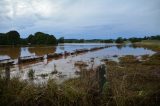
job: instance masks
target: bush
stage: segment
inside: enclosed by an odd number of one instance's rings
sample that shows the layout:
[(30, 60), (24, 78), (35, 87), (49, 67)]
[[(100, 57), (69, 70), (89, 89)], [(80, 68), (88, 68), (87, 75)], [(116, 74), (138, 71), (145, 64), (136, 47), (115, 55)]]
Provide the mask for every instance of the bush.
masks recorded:
[(123, 43), (124, 41), (122, 37), (118, 37), (115, 42), (118, 43)]
[(34, 79), (35, 72), (32, 68), (30, 71), (29, 69), (28, 75), (29, 79), (33, 79), (32, 80)]

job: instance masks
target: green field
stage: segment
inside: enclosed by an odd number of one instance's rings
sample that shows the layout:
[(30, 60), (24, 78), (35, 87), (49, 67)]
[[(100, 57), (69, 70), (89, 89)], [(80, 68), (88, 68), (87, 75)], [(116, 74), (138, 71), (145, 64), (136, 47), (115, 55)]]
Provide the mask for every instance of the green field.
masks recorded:
[(133, 45), (141, 47), (144, 47), (152, 50), (155, 51), (159, 52), (160, 50), (160, 40), (143, 40), (142, 42), (138, 42), (133, 44)]

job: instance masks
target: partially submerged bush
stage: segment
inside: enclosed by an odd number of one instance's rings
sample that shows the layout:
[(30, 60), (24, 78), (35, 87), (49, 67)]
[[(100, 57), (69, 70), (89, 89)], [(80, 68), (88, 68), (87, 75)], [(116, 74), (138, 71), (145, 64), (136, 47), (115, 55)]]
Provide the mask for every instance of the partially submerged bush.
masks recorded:
[(47, 74), (41, 74), (37, 76), (40, 76), (44, 79), (49, 75)]
[(28, 72), (28, 75), (29, 79), (33, 80), (35, 75), (35, 71), (32, 69), (31, 68)]

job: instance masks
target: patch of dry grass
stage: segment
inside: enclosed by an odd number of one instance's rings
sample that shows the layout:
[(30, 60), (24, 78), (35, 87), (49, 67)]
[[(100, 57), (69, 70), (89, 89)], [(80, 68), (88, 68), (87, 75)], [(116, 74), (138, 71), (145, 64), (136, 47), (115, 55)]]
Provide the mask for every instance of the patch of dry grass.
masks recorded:
[[(112, 100), (111, 104), (117, 105), (119, 106), (134, 105), (138, 106), (137, 105), (141, 106), (142, 105), (152, 105), (156, 106), (160, 105), (160, 101), (159, 103), (160, 97), (160, 72), (160, 64), (159, 66), (160, 61), (159, 57), (160, 56), (158, 53), (148, 58), (146, 61), (140, 62), (136, 57), (132, 56), (128, 56), (122, 57), (120, 58), (120, 62), (115, 64), (105, 63), (108, 64), (107, 76), (108, 84), (109, 82), (108, 89), (111, 91), (110, 98)], [(147, 63), (155, 63), (153, 64), (145, 64)]]

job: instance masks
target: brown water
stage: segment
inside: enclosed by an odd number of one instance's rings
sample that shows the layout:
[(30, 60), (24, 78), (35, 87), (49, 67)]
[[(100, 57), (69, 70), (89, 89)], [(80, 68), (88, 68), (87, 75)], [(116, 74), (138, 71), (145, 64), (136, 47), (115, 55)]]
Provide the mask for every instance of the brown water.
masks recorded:
[[(117, 60), (117, 58), (121, 56), (128, 55), (133, 55), (138, 56), (146, 54), (152, 55), (156, 52), (147, 49), (141, 48), (136, 48), (128, 45), (126, 46), (121, 46), (113, 44), (63, 44), (65, 45), (54, 46), (34, 47), (0, 47), (0, 59), (8, 59), (6, 58), (17, 59), (18, 57), (29, 56), (33, 56), (31, 55), (38, 56), (42, 56), (49, 53), (56, 53), (54, 52), (60, 53), (66, 51), (73, 51), (77, 49), (81, 49), (85, 48), (90, 49), (88, 48), (98, 47), (106, 45), (112, 45), (111, 47), (96, 51), (82, 54), (79, 55), (69, 56), (67, 58), (63, 57), (63, 58), (57, 60), (53, 59), (45, 59), (44, 61), (40, 61), (35, 63), (29, 63), (18, 65), (14, 65), (11, 69), (11, 76), (20, 76), (20, 78), (25, 80), (29, 79), (27, 74), (30, 69), (33, 69), (35, 72), (35, 82), (43, 82), (50, 78), (57, 80), (59, 82), (61, 82), (67, 79), (79, 76), (75, 73), (75, 72), (79, 71), (79, 67), (75, 67), (75, 62), (79, 61), (83, 61), (84, 62), (88, 65), (86, 68), (94, 68), (103, 63), (101, 60), (105, 58), (110, 59)], [(55, 68), (58, 70), (58, 74), (56, 74), (52, 75), (51, 72), (53, 72)], [(43, 78), (39, 75), (45, 74), (49, 75), (45, 78)], [(115, 56), (113, 55), (118, 55), (118, 57), (113, 57)]]
[(18, 57), (31, 56), (41, 56), (51, 53), (60, 53), (66, 51), (70, 52), (75, 50), (78, 49), (85, 49), (83, 48), (89, 49), (95, 47), (99, 47), (103, 45), (106, 45), (104, 44), (60, 44), (62, 45), (54, 46), (38, 46), (34, 47), (36, 46), (32, 47), (22, 47), (6, 46), (0, 46), (0, 60), (7, 59), (17, 59)]

